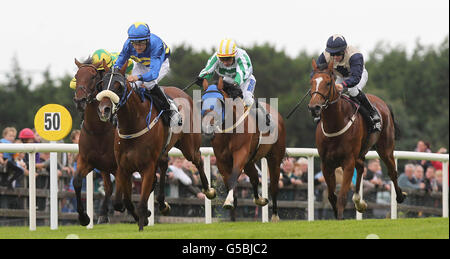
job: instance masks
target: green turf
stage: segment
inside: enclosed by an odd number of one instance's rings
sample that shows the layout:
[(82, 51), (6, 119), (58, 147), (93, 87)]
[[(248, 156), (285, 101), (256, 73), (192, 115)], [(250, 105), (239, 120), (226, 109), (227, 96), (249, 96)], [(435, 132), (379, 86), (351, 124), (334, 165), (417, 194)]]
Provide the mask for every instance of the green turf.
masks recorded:
[(228, 222), (222, 222), (210, 224), (159, 224), (145, 228), (143, 232), (138, 232), (138, 226), (134, 224), (95, 225), (93, 229), (88, 230), (84, 227), (78, 226), (61, 226), (56, 230), (52, 230), (48, 227), (38, 227), (36, 231), (29, 231), (28, 227), (0, 227), (0, 239), (8, 239), (12, 238), (23, 239), (64, 239), (70, 235), (83, 239), (108, 239), (112, 238), (125, 239), (155, 238), (180, 239), (300, 239), (308, 238), (329, 239), (339, 238), (364, 239), (372, 233), (383, 239), (436, 239), (449, 239), (449, 219), (439, 218), (421, 218), (419, 219), (401, 219), (395, 220), (385, 219), (356, 221), (352, 220), (338, 221), (334, 220), (307, 222), (309, 221), (282, 221), (277, 223), (243, 222), (232, 223)]

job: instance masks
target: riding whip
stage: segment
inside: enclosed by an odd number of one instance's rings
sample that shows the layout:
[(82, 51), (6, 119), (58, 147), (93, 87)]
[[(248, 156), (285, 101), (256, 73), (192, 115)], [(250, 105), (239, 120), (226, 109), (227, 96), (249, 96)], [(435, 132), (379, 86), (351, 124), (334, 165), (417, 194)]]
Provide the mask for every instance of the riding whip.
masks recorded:
[(286, 118), (289, 119), (289, 118), (297, 109), (301, 104), (305, 98), (310, 92), (312, 90), (309, 90), (301, 100), (290, 112), (287, 116)]
[(187, 90), (195, 84), (196, 84), (197, 80), (198, 79), (195, 80), (187, 86), (181, 90), (186, 91)]

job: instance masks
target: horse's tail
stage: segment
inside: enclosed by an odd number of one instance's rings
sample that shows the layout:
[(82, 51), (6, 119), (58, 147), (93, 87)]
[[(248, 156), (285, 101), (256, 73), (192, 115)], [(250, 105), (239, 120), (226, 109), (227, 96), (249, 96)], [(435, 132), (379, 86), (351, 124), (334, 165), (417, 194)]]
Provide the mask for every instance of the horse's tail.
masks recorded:
[(391, 106), (389, 104), (388, 106), (394, 125), (394, 138), (395, 140), (399, 140), (401, 136), (401, 131), (399, 125), (395, 119), (393, 111)]

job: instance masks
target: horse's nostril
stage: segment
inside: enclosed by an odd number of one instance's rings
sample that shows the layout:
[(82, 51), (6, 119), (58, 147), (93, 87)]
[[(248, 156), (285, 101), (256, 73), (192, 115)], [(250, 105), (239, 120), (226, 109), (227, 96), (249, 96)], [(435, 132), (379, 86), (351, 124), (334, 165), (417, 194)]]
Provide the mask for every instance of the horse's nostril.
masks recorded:
[(109, 107), (105, 107), (104, 109), (104, 113), (107, 114), (109, 114), (111, 112), (111, 108)]

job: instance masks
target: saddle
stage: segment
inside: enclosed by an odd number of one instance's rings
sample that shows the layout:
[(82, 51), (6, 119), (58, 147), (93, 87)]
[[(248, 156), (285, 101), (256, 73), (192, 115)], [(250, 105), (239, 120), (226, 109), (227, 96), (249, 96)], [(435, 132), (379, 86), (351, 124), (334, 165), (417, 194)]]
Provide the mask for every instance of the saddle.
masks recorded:
[(356, 111), (360, 113), (366, 122), (368, 126), (367, 128), (368, 134), (371, 134), (373, 132), (372, 129), (372, 121), (370, 116), (370, 112), (362, 105), (356, 100), (346, 95), (342, 95), (341, 97), (346, 101), (350, 103)]
[[(146, 99), (155, 106), (156, 110), (160, 113), (162, 109), (163, 105), (163, 100), (161, 100), (158, 96), (154, 94), (149, 90), (145, 88), (141, 87), (140, 87), (135, 90), (143, 103), (145, 100)], [(164, 125), (169, 126), (170, 124), (170, 113), (168, 112), (164, 112), (161, 114), (161, 118), (164, 124)], [(173, 99), (167, 95), (170, 101), (173, 101)]]

